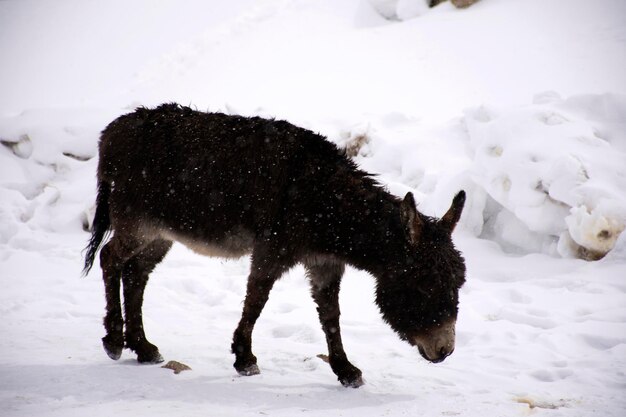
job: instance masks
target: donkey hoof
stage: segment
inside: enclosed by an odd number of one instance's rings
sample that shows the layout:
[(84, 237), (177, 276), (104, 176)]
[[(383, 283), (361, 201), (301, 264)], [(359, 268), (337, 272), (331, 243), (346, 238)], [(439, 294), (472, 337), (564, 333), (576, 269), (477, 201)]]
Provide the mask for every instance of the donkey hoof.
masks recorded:
[[(144, 364), (156, 364), (165, 361), (159, 352), (158, 347), (144, 339), (134, 343), (127, 343), (127, 347), (136, 353), (138, 362)], [(127, 340), (132, 340), (127, 335)]]
[(241, 369), (236, 370), (238, 371), (239, 375), (244, 376), (250, 376), (260, 374), (260, 370), (258, 366), (255, 364), (253, 364)]
[(345, 387), (348, 388), (358, 388), (363, 385), (364, 385), (364, 380), (363, 382), (362, 376), (359, 376), (353, 379), (340, 379), (341, 384)]
[(137, 359), (139, 363), (146, 364), (157, 364), (163, 362), (164, 360), (161, 354), (157, 351), (155, 352), (143, 355), (142, 354), (138, 354)]
[(123, 349), (123, 342), (121, 343), (116, 342), (115, 339), (108, 336), (105, 336), (102, 340), (103, 346), (105, 351), (110, 358), (114, 360), (118, 360), (121, 357)]
[(362, 372), (357, 368), (351, 365), (342, 371), (338, 376), (341, 383), (344, 387), (357, 388), (365, 384), (362, 378)]

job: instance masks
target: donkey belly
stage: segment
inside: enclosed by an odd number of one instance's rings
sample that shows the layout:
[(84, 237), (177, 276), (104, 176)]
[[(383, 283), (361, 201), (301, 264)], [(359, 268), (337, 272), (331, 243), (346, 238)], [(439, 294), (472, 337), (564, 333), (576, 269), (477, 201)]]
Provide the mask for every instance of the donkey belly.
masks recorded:
[(206, 239), (186, 234), (169, 231), (162, 231), (161, 236), (163, 239), (176, 241), (181, 243), (193, 251), (199, 254), (212, 257), (231, 258), (239, 258), (251, 253), (254, 241), (254, 234), (244, 229), (240, 229), (225, 233), (218, 238)]

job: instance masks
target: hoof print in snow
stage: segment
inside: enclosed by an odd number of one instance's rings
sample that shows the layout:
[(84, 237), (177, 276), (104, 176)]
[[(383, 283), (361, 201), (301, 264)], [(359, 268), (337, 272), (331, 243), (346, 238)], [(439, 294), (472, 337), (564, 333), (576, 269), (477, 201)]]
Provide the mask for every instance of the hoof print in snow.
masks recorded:
[(161, 366), (161, 368), (170, 369), (174, 371), (174, 374), (178, 374), (184, 371), (188, 370), (192, 370), (188, 365), (181, 363), (177, 361), (168, 361), (165, 365)]

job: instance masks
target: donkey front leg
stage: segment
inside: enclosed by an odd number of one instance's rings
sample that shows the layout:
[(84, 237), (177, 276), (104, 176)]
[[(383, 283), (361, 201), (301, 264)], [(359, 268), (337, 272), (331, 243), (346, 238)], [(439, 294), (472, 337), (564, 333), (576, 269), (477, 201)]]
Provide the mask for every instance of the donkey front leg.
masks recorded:
[(342, 342), (339, 321), (340, 314), (339, 299), (340, 282), (345, 268), (344, 264), (332, 263), (311, 263), (305, 265), (311, 282), (313, 298), (317, 305), (317, 309), (322, 328), (325, 334), (329, 353), (329, 363), (333, 371), (343, 386), (357, 388), (364, 384), (361, 371), (349, 362), (345, 353)]
[(255, 250), (252, 256), (251, 270), (247, 284), (247, 289), (242, 316), (237, 328), (234, 333), (231, 349), (236, 357), (234, 367), (240, 375), (246, 376), (255, 375), (260, 373), (257, 363), (257, 359), (251, 350), (251, 337), (254, 326), (269, 297), (269, 293), (275, 282), (288, 267), (284, 260), (262, 255), (267, 251)]

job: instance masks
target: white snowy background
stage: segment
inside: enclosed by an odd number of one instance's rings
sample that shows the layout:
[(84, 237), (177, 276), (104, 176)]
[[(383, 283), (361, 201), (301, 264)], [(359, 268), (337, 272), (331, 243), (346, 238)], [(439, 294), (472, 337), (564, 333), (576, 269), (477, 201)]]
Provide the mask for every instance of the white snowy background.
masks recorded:
[[(0, 253), (0, 416), (9, 416), (459, 416), (626, 416), (626, 237), (626, 151), (626, 2), (621, 0), (483, 0), (463, 11), (446, 2), (429, 10), (422, 0), (241, 0), (233, 1), (117, 0), (0, 0)], [(101, 346), (104, 299), (98, 265), (87, 278), (80, 278), (81, 257), (94, 204), (98, 134), (112, 119), (141, 105), (151, 106), (172, 100), (204, 110), (276, 117), (322, 133), (344, 147), (359, 144), (357, 163), (378, 176), (393, 193), (415, 192), (422, 213), (442, 216), (458, 189), (466, 189), (469, 198), (454, 240), (468, 262), (468, 279), (462, 290), (455, 353), (442, 364), (428, 364), (382, 322), (373, 302), (373, 278), (352, 268), (346, 272), (341, 297), (344, 343), (349, 357), (364, 373), (366, 385), (357, 390), (343, 388), (318, 355), (327, 351), (302, 268), (295, 268), (276, 285), (255, 330), (254, 347), (263, 374), (239, 378), (232, 367), (231, 336), (240, 316), (249, 262), (202, 258), (177, 245), (154, 273), (145, 294), (145, 330), (167, 360), (179, 360), (194, 369), (177, 375), (158, 366), (140, 366), (128, 350), (117, 363), (108, 359)]]

